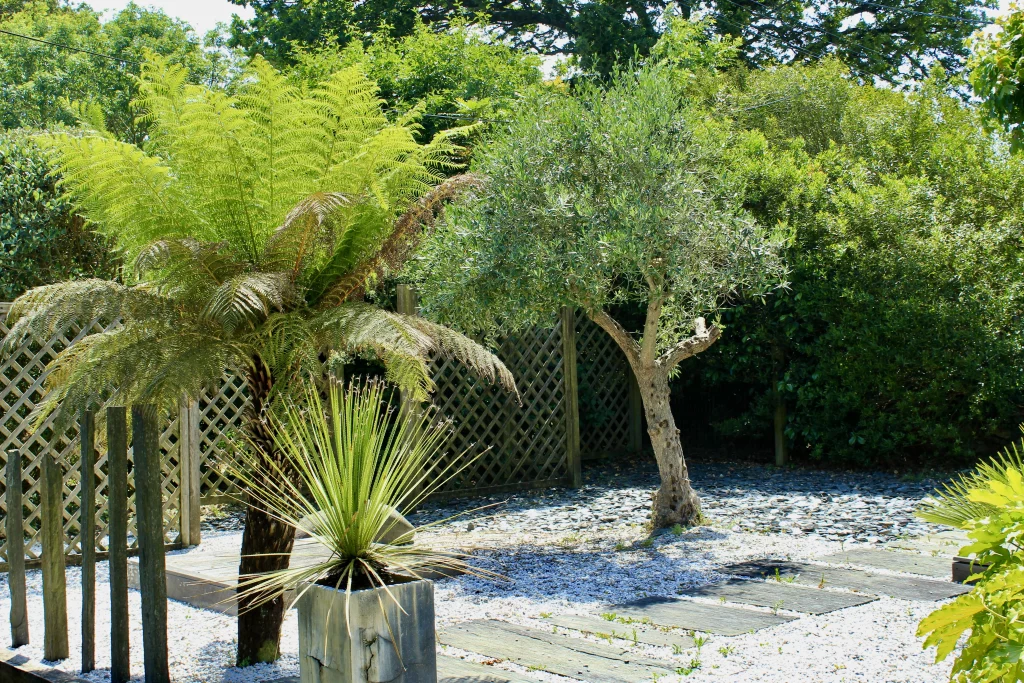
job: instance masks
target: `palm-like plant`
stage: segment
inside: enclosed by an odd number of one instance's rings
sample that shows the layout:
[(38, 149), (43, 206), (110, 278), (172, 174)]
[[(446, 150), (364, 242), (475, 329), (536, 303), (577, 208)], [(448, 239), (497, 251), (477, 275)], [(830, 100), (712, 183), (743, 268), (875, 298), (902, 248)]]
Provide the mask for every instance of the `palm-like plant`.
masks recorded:
[[(58, 428), (100, 397), (126, 404), (145, 402), (168, 408), (218, 381), (226, 367), (240, 369), (247, 376), (250, 405), (242, 429), (247, 440), (270, 461), (279, 458), (269, 416), (304, 378), (321, 380), (352, 355), (372, 355), (384, 363), (389, 380), (421, 397), (432, 388), (427, 362), (432, 354), (455, 356), (485, 377), (514, 389), (512, 376), (497, 358), (469, 339), (440, 325), (376, 308), (362, 300), (368, 283), (401, 261), (421, 224), (430, 220), (462, 180), (440, 183), (454, 145), (446, 138), (418, 146), (411, 122), (391, 126), (383, 116), (374, 85), (356, 70), (339, 71), (316, 88), (295, 88), (266, 62), (256, 59), (236, 96), (186, 84), (184, 69), (155, 61), (143, 70), (139, 108), (149, 120), (152, 134), (144, 150), (99, 133), (45, 137), (64, 185), (95, 229), (113, 240), (127, 265), (122, 283), (90, 279), (42, 287), (20, 296), (10, 311), (9, 348), (31, 335), (45, 337), (72, 320), (122, 320), (114, 330), (85, 338), (60, 354), (50, 366), (48, 399), (40, 407), (40, 418), (55, 411)], [(258, 505), (248, 505), (240, 571), (243, 576), (286, 568), (295, 531)], [(276, 660), (284, 602), (279, 599), (242, 612), (238, 624), (238, 664)]]
[(252, 449), (230, 464), (230, 471), (242, 482), (244, 491), (284, 523), (304, 532), (312, 541), (330, 551), (325, 558), (244, 580), (240, 591), (252, 598), (251, 604), (268, 601), (285, 592), (318, 583), (346, 591), (387, 585), (394, 576), (421, 578), (425, 572), (455, 570), (497, 576), (468, 566), (460, 554), (411, 545), (412, 531), (386, 543), (378, 542), (395, 523), (391, 511), (416, 507), (470, 463), (456, 459), (436, 473), (429, 467), (446, 440), (449, 425), (437, 419), (433, 408), (397, 417), (389, 408), (383, 385), (375, 380), (365, 384), (351, 383), (346, 389), (331, 381), (326, 403), (316, 387), (309, 387), (303, 402), (289, 401), (282, 417), (273, 416), (275, 446), (282, 459), (260, 457), (258, 449)]
[(986, 502), (971, 493), (980, 490), (987, 490), (992, 484), (1008, 486), (1012, 478), (1018, 480), (1024, 475), (1024, 441), (1012, 444), (986, 462), (982, 462), (972, 471), (945, 485), (932, 496), (924, 501), (916, 512), (917, 516), (929, 522), (965, 529), (974, 522), (1000, 513), (1000, 507)]

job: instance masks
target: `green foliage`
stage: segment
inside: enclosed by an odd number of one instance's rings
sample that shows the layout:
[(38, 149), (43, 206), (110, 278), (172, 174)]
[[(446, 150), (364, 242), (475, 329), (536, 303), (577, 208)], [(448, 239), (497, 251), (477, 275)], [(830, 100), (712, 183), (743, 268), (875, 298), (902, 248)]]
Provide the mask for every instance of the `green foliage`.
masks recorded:
[(413, 509), (473, 461), (455, 457), (440, 473), (432, 473), (431, 465), (436, 462), (448, 436), (448, 425), (429, 409), (407, 419), (395, 419), (388, 409), (385, 388), (379, 381), (363, 385), (352, 383), (346, 390), (332, 382), (325, 405), (316, 386), (308, 385), (300, 403), (289, 402), (282, 418), (273, 420), (274, 443), (280, 459), (252, 452), (231, 467), (247, 495), (288, 525), (303, 532), (328, 551), (328, 559), (262, 575), (240, 582), (241, 594), (252, 597), (248, 607), (256, 607), (293, 589), (301, 593), (305, 584), (319, 583), (347, 591), (386, 584), (393, 575), (421, 577), (425, 571), (436, 570), (488, 574), (468, 566), (461, 555), (412, 545), (412, 531), (384, 543), (379, 540), (394, 535), (392, 511)]
[[(520, 53), (483, 35), (461, 22), (444, 32), (433, 32), (424, 23), (417, 23), (412, 34), (399, 39), (382, 36), (365, 49), (358, 42), (341, 51), (331, 46), (319, 48), (296, 47), (293, 55), (296, 62), (294, 72), (302, 81), (315, 82), (337, 69), (359, 64), (380, 87), (380, 95), (397, 115), (404, 115), (414, 111), (422, 120), (421, 139), (428, 140), (441, 130), (472, 123), (473, 118), (502, 119), (510, 116), (516, 102), (524, 92), (541, 81), (540, 58)], [(463, 114), (467, 119), (437, 117), (443, 113)]]
[(658, 303), (657, 350), (664, 354), (693, 331), (696, 316), (715, 312), (736, 289), (770, 287), (772, 274), (779, 273), (771, 242), (735, 201), (738, 191), (729, 160), (743, 141), (728, 126), (682, 100), (670, 74), (665, 67), (649, 67), (634, 74), (621, 74), (612, 88), (584, 87), (574, 96), (550, 92), (537, 93), (524, 103), (521, 116), (476, 156), (474, 170), (487, 180), (472, 200), (454, 205), (420, 261), (424, 310), (470, 329), (491, 329), (499, 323), (511, 326), (544, 322), (562, 305), (582, 307), (591, 317), (616, 305)]
[(989, 503), (976, 500), (975, 491), (986, 487), (993, 482), (1001, 486), (1010, 486), (1012, 480), (1024, 475), (1024, 442), (1012, 444), (987, 462), (983, 462), (966, 475), (961, 474), (956, 481), (944, 485), (942, 491), (937, 491), (934, 497), (925, 500), (917, 512), (917, 516), (929, 522), (962, 528), (975, 520), (981, 519), (1001, 514), (1001, 510)]
[(771, 390), (779, 388), (790, 410), (786, 433), (796, 455), (851, 465), (901, 467), (964, 461), (989, 441), (1004, 440), (1020, 406), (1024, 361), (1016, 317), (1022, 282), (1017, 259), (1023, 216), (1017, 208), (1024, 197), (1020, 157), (1008, 154), (999, 139), (983, 132), (977, 110), (944, 93), (946, 84), (936, 77), (916, 93), (903, 94), (850, 82), (836, 62), (813, 67), (779, 69), (747, 74), (744, 87), (721, 93), (743, 126), (761, 131), (769, 142), (745, 169), (745, 205), (763, 224), (784, 226), (792, 236), (786, 256), (792, 286), (763, 302), (750, 300), (724, 314), (730, 334), (701, 359), (704, 385), (710, 391), (750, 391), (749, 411), (713, 417), (730, 436), (771, 433)]
[(81, 119), (104, 121), (104, 125), (120, 139), (141, 144), (145, 137), (145, 119), (137, 117), (128, 104), (136, 94), (135, 79), (147, 54), (154, 53), (188, 69), (190, 82), (219, 83), (227, 77), (229, 65), (222, 54), (204, 52), (203, 45), (188, 25), (161, 12), (130, 4), (110, 21), (100, 24), (98, 14), (83, 5), (77, 7), (39, 1), (26, 3), (20, 11), (0, 20), (1, 29), (126, 60), (118, 62), (93, 54), (72, 51), (10, 35), (0, 35), (0, 128), (42, 128), (58, 124), (74, 125)]
[[(236, 97), (187, 83), (187, 70), (158, 60), (145, 68), (140, 85), (153, 130), (146, 151), (103, 135), (53, 135), (47, 141), (66, 188), (92, 225), (113, 243), (129, 267), (124, 285), (96, 279), (40, 287), (20, 297), (12, 309), (8, 346), (33, 333), (44, 338), (69, 320), (122, 319), (124, 324), (111, 332), (90, 336), (61, 353), (52, 364), (42, 415), (57, 409), (65, 424), (79, 409), (112, 392), (125, 404), (148, 402), (167, 408), (218, 380), (226, 366), (246, 370), (256, 411), (267, 410), (303, 376), (317, 378), (350, 355), (365, 354), (383, 360), (392, 381), (421, 395), (431, 387), (427, 358), (436, 353), (457, 357), (490, 378), (512, 387), (507, 369), (490, 353), (465, 337), (424, 320), (383, 311), (362, 300), (373, 279), (399, 264), (420, 217), (444, 197), (443, 188), (430, 189), (450, 167), (451, 144), (443, 139), (425, 146), (415, 142), (412, 128), (388, 124), (372, 83), (354, 69), (342, 70), (312, 89), (297, 89), (263, 60), (255, 60)], [(428, 191), (409, 217), (402, 214)]]
[(973, 591), (952, 601), (922, 620), (918, 629), (918, 636), (927, 636), (924, 647), (936, 646), (936, 661), (941, 661), (955, 651), (957, 644), (969, 629), (969, 634), (953, 665), (950, 680), (956, 683), (1010, 683), (1024, 678), (1024, 622), (1021, 617), (1024, 612), (1024, 474), (1018, 466), (996, 471), (978, 470), (968, 477), (969, 487), (958, 493), (958, 497), (986, 512), (985, 516), (965, 519), (960, 525), (973, 540), (959, 553), (989, 567), (973, 578), (978, 579)]
[(995, 20), (1000, 30), (993, 32), (979, 32), (972, 41), (972, 56), (968, 65), (970, 69), (970, 82), (976, 95), (981, 99), (988, 114), (996, 121), (1002, 124), (1009, 133), (1013, 146), (1018, 149), (1024, 144), (1024, 131), (1021, 127), (1024, 122), (1024, 33), (1024, 14), (1015, 3), (1011, 3), (1007, 13)]
[(27, 134), (15, 132), (0, 133), (0, 301), (10, 301), (30, 288), (67, 279), (86, 277), (111, 277), (115, 273), (116, 263), (109, 253), (107, 242), (85, 229), (83, 220), (74, 213), (68, 200), (56, 189), (50, 166), (43, 153)]
[(249, 6), (256, 12), (253, 19), (232, 24), (233, 41), (255, 54), (261, 51), (276, 60), (290, 60), (295, 45), (315, 45), (333, 38), (343, 47), (351, 41), (372, 42), (374, 36), (398, 37), (411, 34), (421, 19), (439, 30), (466, 17), (519, 48), (541, 55), (567, 55), (583, 72), (610, 75), (618, 64), (650, 54), (666, 24), (665, 14), (676, 11), (688, 20), (698, 9), (706, 11), (727, 41), (739, 40), (744, 58), (750, 65), (765, 66), (780, 63), (811, 63), (833, 54), (869, 83), (877, 76), (894, 82), (923, 78), (932, 64), (939, 64), (949, 72), (959, 72), (967, 56), (966, 40), (985, 18), (984, 8), (997, 6), (994, 0), (898, 0), (868, 5), (852, 0), (826, 3), (779, 0), (723, 0), (699, 6), (691, 2), (678, 2), (677, 10), (663, 0), (601, 0), (440, 0), (432, 2), (369, 0), (323, 0), (316, 2), (294, 2), (290, 0), (230, 0), (235, 4)]

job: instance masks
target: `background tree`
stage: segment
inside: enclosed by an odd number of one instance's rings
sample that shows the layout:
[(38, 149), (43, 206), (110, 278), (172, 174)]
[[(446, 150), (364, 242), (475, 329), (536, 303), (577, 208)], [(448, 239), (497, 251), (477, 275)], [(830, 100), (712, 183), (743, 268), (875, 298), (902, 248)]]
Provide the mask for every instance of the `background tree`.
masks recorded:
[[(71, 345), (51, 363), (40, 417), (57, 410), (57, 429), (73, 420), (77, 411), (106, 397), (121, 404), (150, 403), (166, 410), (219, 381), (225, 368), (238, 368), (247, 378), (249, 403), (242, 429), (248, 443), (280, 467), (269, 419), (304, 377), (320, 382), (353, 355), (380, 359), (391, 381), (421, 397), (432, 387), (427, 360), (433, 354), (458, 358), (489, 379), (512, 389), (511, 375), (494, 356), (468, 338), (420, 318), (387, 312), (362, 301), (367, 284), (397, 265), (421, 221), (430, 220), (455, 183), (431, 189), (448, 167), (452, 146), (445, 138), (428, 145), (416, 144), (413, 128), (388, 124), (372, 84), (356, 69), (340, 71), (315, 88), (296, 88), (263, 60), (255, 60), (236, 97), (187, 83), (187, 69), (161, 61), (144, 69), (140, 86), (152, 128), (146, 151), (103, 135), (59, 135), (48, 138), (64, 183), (92, 226), (113, 241), (128, 267), (125, 284), (94, 279), (43, 286), (20, 296), (11, 309), (8, 348), (32, 334), (46, 337), (70, 320), (122, 319), (122, 326)], [(239, 573), (244, 576), (287, 568), (295, 530), (251, 502), (247, 508)], [(285, 603), (281, 597), (268, 602), (240, 601), (237, 664), (276, 660)]]
[[(158, 11), (143, 9), (132, 3), (107, 23), (100, 24), (98, 14), (84, 5), (74, 6), (36, 1), (26, 3), (20, 11), (0, 20), (0, 29), (88, 51), (77, 52), (0, 33), (0, 128), (43, 128), (57, 124), (73, 125), (84, 118), (103, 125), (120, 139), (140, 144), (146, 136), (145, 119), (130, 110), (129, 104), (136, 94), (135, 80), (148, 51), (188, 68), (190, 83), (220, 84), (227, 75), (229, 65), (220, 55), (206, 54), (201, 41), (187, 24)], [(98, 54), (118, 58), (108, 60)]]
[(57, 180), (45, 155), (24, 131), (0, 132), (0, 301), (10, 301), (32, 287), (80, 277), (113, 277), (117, 269), (116, 259), (105, 240), (86, 228), (83, 220), (75, 214), (68, 198), (56, 188)]
[(365, 48), (357, 41), (342, 49), (332, 44), (316, 48), (297, 47), (294, 52), (295, 64), (291, 71), (301, 81), (314, 82), (341, 68), (359, 64), (377, 84), (394, 117), (406, 116), (415, 111), (421, 120), (420, 140), (428, 140), (442, 130), (470, 124), (479, 119), (503, 119), (511, 115), (517, 101), (524, 93), (541, 82), (540, 59), (491, 40), (477, 29), (465, 24), (458, 24), (444, 32), (434, 32), (418, 21), (413, 33), (399, 39), (382, 36)]
[[(731, 334), (696, 363), (699, 371), (680, 378), (675, 388), (680, 395), (739, 396), (735, 403), (719, 399), (717, 412), (704, 412), (695, 419), (713, 423), (726, 439), (755, 438), (767, 443), (778, 399), (787, 410), (784, 434), (796, 457), (839, 465), (895, 468), (958, 466), (1012, 437), (1020, 415), (1024, 374), (1019, 324), (1022, 278), (1019, 266), (1024, 201), (1020, 155), (1007, 153), (1005, 141), (983, 131), (981, 111), (947, 94), (950, 87), (937, 76), (911, 95), (851, 82), (842, 66), (834, 62), (811, 67), (791, 67), (748, 73), (741, 89), (717, 94), (734, 111), (739, 125), (762, 132), (769, 144), (736, 173), (745, 177), (744, 206), (764, 224), (784, 224), (793, 237), (785, 252), (792, 286), (765, 301), (748, 300), (723, 315)], [(690, 401), (690, 415), (711, 402)], [(779, 368), (776, 349), (784, 352)]]
[(972, 43), (972, 57), (970, 61), (970, 81), (975, 93), (982, 101), (985, 110), (993, 120), (1005, 128), (1015, 149), (1020, 149), (1024, 143), (1024, 131), (1020, 128), (1024, 120), (1024, 39), (1024, 14), (1016, 4), (1012, 2), (1007, 13), (997, 19), (998, 30), (990, 33), (977, 33)]
[[(720, 336), (719, 328), (704, 321), (740, 289), (765, 291), (778, 284), (781, 270), (773, 245), (738, 204), (729, 160), (749, 142), (682, 98), (670, 73), (664, 68), (647, 68), (634, 75), (620, 74), (611, 88), (583, 87), (578, 95), (540, 94), (525, 103), (520, 117), (476, 156), (475, 169), (487, 181), (470, 199), (452, 206), (418, 262), (425, 312), (443, 321), (486, 332), (528, 324), (548, 324), (560, 306), (578, 307), (613, 338), (627, 358), (640, 387), (651, 441), (661, 476), (661, 486), (654, 499), (652, 517), (657, 526), (694, 523), (700, 516), (699, 500), (691, 488), (670, 403), (669, 381), (680, 362), (709, 348)], [(639, 306), (644, 313), (642, 330), (629, 330), (613, 316), (615, 306)]]
[[(494, 29), (515, 47), (543, 55), (570, 55), (584, 71), (609, 74), (617, 62), (647, 55), (659, 39), (668, 3), (663, 0), (444, 0), (435, 3), (334, 0), (315, 2), (291, 2), (284, 0), (230, 0), (235, 4), (253, 8), (256, 17), (249, 21), (235, 20), (232, 30), (235, 42), (253, 53), (272, 53), (277, 59), (289, 59), (291, 43), (315, 44), (332, 35), (343, 45), (352, 40), (367, 41), (372, 36), (402, 37), (415, 29), (417, 17), (442, 31), (454, 20), (470, 19)], [(712, 2), (680, 2), (675, 5), (684, 18), (711, 15), (720, 32), (741, 39), (745, 58), (753, 65), (811, 62), (834, 54), (868, 82), (877, 76), (892, 81), (923, 77), (932, 63), (938, 63), (951, 73), (962, 68), (967, 55), (965, 40), (987, 22), (984, 9), (997, 7), (995, 0), (890, 0), (882, 3), (854, 0), (826, 3), (801, 0), (716, 0)]]

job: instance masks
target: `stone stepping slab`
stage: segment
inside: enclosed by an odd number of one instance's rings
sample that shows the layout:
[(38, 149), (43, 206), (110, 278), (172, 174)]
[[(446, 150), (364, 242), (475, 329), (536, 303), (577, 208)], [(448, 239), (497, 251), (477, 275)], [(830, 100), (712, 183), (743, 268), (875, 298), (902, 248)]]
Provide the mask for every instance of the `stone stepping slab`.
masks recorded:
[(779, 576), (781, 579), (804, 585), (820, 586), (823, 579), (825, 587), (838, 587), (873, 595), (884, 595), (904, 600), (931, 601), (946, 599), (969, 592), (969, 588), (949, 582), (923, 578), (872, 574), (859, 570), (833, 568), (802, 562), (774, 561), (769, 560), (741, 563), (725, 567), (721, 571), (738, 576), (767, 577)]
[(765, 607), (778, 607), (782, 609), (817, 615), (869, 603), (877, 599), (873, 596), (856, 595), (796, 586), (769, 579), (765, 581), (756, 581), (733, 579), (725, 582), (686, 590), (684, 594), (688, 596), (725, 599), (726, 601)]
[(794, 617), (773, 614), (752, 610), (716, 604), (706, 604), (683, 599), (660, 597), (651, 597), (617, 606), (612, 610), (617, 616), (648, 620), (652, 623), (661, 626), (680, 628), (729, 636), (738, 635), (782, 624), (794, 620)]
[(876, 550), (864, 548), (859, 548), (818, 558), (822, 562), (851, 564), (861, 566), (922, 575), (945, 579), (951, 576), (952, 562), (949, 557), (935, 557), (912, 553)]
[(439, 633), (439, 641), (446, 645), (490, 657), (508, 660), (527, 667), (592, 683), (634, 683), (675, 672), (675, 665), (633, 654), (628, 649), (595, 643), (581, 639), (493, 620), (476, 620), (447, 627)]
[(520, 674), (452, 657), (437, 655), (437, 675), (438, 683), (536, 683), (535, 679), (528, 678)]
[(687, 649), (694, 646), (694, 640), (689, 636), (646, 628), (640, 624), (629, 624), (597, 617), (576, 615), (554, 615), (543, 620), (554, 625), (601, 637), (609, 636), (631, 641), (635, 638), (636, 642), (650, 645), (683, 649)]

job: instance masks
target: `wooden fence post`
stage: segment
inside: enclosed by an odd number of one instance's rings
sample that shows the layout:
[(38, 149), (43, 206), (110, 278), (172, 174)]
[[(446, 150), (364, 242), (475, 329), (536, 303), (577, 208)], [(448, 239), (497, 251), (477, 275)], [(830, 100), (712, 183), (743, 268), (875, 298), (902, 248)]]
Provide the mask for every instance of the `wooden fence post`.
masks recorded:
[(127, 465), (127, 436), (126, 409), (122, 407), (108, 407), (107, 412), (108, 478), (107, 487), (107, 501), (109, 520), (108, 535), (111, 626), (111, 683), (126, 683), (130, 678), (128, 582), (127, 573), (127, 530), (128, 508)]
[(566, 449), (570, 483), (571, 487), (578, 487), (582, 485), (580, 433), (578, 397), (577, 358), (575, 326), (575, 313), (572, 308), (562, 307), (560, 314), (562, 333), (562, 345), (566, 425)]
[(644, 420), (644, 412), (642, 398), (636, 377), (628, 363), (626, 363), (627, 382), (629, 383), (629, 448), (631, 453), (638, 454), (643, 450)]
[(132, 410), (133, 444), (135, 471), (136, 505), (139, 548), (140, 591), (142, 600), (142, 615), (145, 673), (146, 683), (170, 683), (167, 644), (167, 608), (165, 562), (165, 543), (163, 527), (162, 471), (156, 406), (148, 405), (133, 405)]
[(180, 469), (179, 506), (180, 542), (185, 547), (198, 545), (200, 541), (201, 512), (200, 495), (200, 460), (198, 430), (198, 404), (183, 397), (179, 409), (179, 463)]
[(45, 451), (41, 456), (43, 474), (41, 523), (42, 527), (42, 565), (44, 624), (44, 658), (49, 661), (65, 660), (69, 655), (68, 626), (66, 592), (63, 485), (62, 463)]
[(82, 621), (81, 625), (82, 647), (82, 658), (81, 671), (85, 674), (95, 669), (95, 628), (96, 512), (95, 441), (94, 437), (95, 423), (95, 412), (83, 409), (80, 421), (80, 463), (81, 485), (80, 532), (82, 570)]
[(23, 478), (21, 452), (17, 449), (9, 449), (7, 453), (6, 472), (6, 502), (7, 506), (6, 529), (6, 548), (8, 567), (8, 584), (11, 602), (10, 618), (13, 649), (29, 643), (29, 626), (27, 608), (24, 547), (23, 508)]

